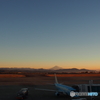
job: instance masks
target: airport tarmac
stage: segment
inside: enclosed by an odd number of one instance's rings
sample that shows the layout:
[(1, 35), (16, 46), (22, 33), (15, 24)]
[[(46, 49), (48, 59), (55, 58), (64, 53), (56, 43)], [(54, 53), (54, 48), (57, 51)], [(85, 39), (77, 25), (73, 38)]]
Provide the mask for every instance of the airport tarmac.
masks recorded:
[[(27, 99), (25, 100), (71, 100), (71, 98), (69, 98), (65, 95), (55, 96), (55, 92), (46, 91), (38, 90), (33, 89), (36, 88), (51, 89), (56, 89), (53, 84), (55, 83), (55, 79), (53, 75), (53, 77), (41, 76), (36, 76), (32, 77), (7, 77), (9, 78), (4, 77), (0, 78), (0, 100), (17, 100), (16, 98), (18, 91), (22, 88), (29, 88), (29, 94)], [(75, 84), (88, 84), (88, 81), (92, 79), (93, 80), (94, 80), (93, 84), (100, 84), (100, 76), (86, 76), (88, 77), (84, 76), (76, 77), (69, 76), (67, 77), (57, 77), (59, 83), (60, 83), (71, 86)], [(95, 100), (100, 100), (100, 96), (98, 98), (97, 96)], [(91, 100), (89, 96), (87, 99), (87, 100)]]
[[(23, 85), (25, 86), (19, 85), (10, 85), (8, 86), (0, 86), (0, 100), (17, 100), (16, 97), (18, 91), (22, 88), (29, 88), (29, 94), (27, 98), (24, 100), (71, 100), (73, 99), (69, 98), (65, 95), (55, 96), (55, 92), (45, 91), (40, 90), (36, 90), (33, 88), (43, 88), (48, 89), (46, 88), (50, 89), (54, 89), (56, 88), (52, 85), (30, 85), (32, 86), (25, 85), (27, 86)], [(98, 97), (96, 97), (95, 100), (100, 100), (100, 96)], [(89, 96), (87, 99), (87, 100), (91, 100)]]

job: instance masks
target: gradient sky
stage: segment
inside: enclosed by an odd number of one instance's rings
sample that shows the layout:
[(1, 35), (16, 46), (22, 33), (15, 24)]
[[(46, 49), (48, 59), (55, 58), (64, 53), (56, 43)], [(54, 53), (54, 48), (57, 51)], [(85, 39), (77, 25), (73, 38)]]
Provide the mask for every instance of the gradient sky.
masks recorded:
[(56, 65), (65, 68), (79, 68), (96, 69), (100, 69), (100, 0), (0, 0), (0, 67), (24, 67), (39, 68), (43, 67), (44, 68), (48, 68), (52, 67)]

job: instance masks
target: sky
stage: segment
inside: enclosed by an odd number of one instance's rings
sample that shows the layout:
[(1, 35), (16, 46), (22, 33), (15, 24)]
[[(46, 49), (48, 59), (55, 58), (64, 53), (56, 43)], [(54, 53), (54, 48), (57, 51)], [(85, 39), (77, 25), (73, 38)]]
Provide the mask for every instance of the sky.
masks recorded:
[(0, 0), (0, 67), (14, 67), (25, 68), (23, 67), (32, 68), (50, 68), (55, 66), (59, 66), (65, 68), (78, 68), (95, 69), (100, 70), (100, 0)]

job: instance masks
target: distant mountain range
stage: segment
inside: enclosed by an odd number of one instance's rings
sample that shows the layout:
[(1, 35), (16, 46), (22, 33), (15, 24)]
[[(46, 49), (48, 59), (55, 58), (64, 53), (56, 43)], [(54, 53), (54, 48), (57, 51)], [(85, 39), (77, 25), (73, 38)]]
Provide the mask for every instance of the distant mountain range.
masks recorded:
[(30, 68), (0, 68), (0, 72), (6, 72), (4, 71), (9, 72), (61, 72), (59, 73), (63, 72), (68, 73), (73, 73), (86, 72), (94, 72), (95, 70), (81, 69), (74, 68), (66, 69), (63, 68), (58, 66), (55, 66), (49, 69), (45, 69), (41, 68), (40, 69)]

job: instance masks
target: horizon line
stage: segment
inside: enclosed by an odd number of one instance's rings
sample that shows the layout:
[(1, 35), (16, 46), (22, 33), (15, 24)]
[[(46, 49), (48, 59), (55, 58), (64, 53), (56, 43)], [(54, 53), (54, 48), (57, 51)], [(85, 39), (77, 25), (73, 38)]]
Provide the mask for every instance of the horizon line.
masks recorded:
[[(54, 67), (49, 68), (45, 68), (41, 67), (40, 68), (28, 67), (0, 67), (1, 68), (21, 68), (25, 69), (23, 68), (35, 69), (52, 69)], [(100, 69), (93, 69), (81, 68), (74, 67), (70, 68), (64, 68), (62, 67), (57, 69), (77, 69), (81, 70), (81, 69), (94, 70), (100, 70)]]

